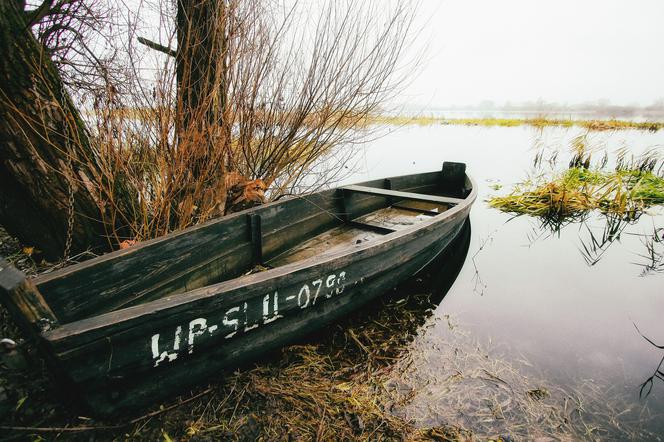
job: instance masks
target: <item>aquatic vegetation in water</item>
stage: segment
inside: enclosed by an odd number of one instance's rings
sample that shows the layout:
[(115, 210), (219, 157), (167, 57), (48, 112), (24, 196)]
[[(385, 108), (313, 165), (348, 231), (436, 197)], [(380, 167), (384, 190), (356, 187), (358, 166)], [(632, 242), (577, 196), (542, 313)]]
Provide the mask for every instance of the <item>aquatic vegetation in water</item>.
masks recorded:
[(432, 333), (425, 330), (415, 338), (408, 352), (396, 363), (384, 385), (392, 401), (390, 408), (396, 415), (414, 423), (416, 427), (434, 427), (442, 422), (472, 431), (472, 440), (540, 440), (644, 440), (654, 436), (647, 428), (646, 422), (655, 422), (659, 416), (646, 409), (642, 411), (634, 407), (622, 389), (600, 375), (593, 379), (578, 379), (564, 386), (544, 380), (539, 371), (522, 354), (517, 358), (506, 356), (512, 352), (508, 346), (484, 345), (449, 317), (436, 317), (432, 320), (447, 322), (449, 332), (444, 334), (433, 332), (443, 327), (432, 327)]
[[(628, 226), (637, 222), (645, 210), (653, 206), (664, 204), (664, 178), (648, 169), (641, 170), (635, 167), (610, 171), (575, 166), (550, 177), (543, 175), (516, 185), (509, 194), (502, 196), (494, 196), (488, 202), (490, 206), (500, 210), (517, 216), (526, 215), (539, 219), (541, 232), (560, 232), (563, 227), (572, 223), (583, 223), (585, 236), (581, 240), (580, 253), (589, 266), (597, 264), (615, 241), (620, 239), (622, 233)], [(643, 235), (645, 250), (640, 256), (644, 259), (642, 275), (664, 271), (664, 252), (661, 240), (655, 228), (655, 235)], [(586, 222), (593, 213), (601, 213), (603, 220), (603, 227), (599, 233)]]
[(653, 234), (645, 236), (642, 242), (646, 250), (646, 251), (639, 256), (644, 260), (639, 264), (643, 267), (642, 276), (645, 276), (651, 273), (660, 273), (664, 272), (664, 228), (654, 228)]
[[(642, 383), (640, 387), (639, 396), (641, 399), (646, 398), (651, 394), (654, 384), (655, 380), (664, 381), (664, 357), (663, 355), (654, 371), (653, 375), (649, 377)], [(654, 347), (660, 350), (664, 350), (664, 345), (659, 345), (657, 344), (641, 332), (638, 326), (634, 322), (634, 326), (639, 334), (650, 344)]]
[[(539, 224), (528, 237), (533, 242), (552, 233), (559, 234), (564, 227), (571, 224), (580, 223), (579, 235), (581, 239), (579, 250), (588, 265), (593, 266), (599, 262), (613, 243), (619, 239), (627, 227), (636, 224), (644, 213), (654, 206), (664, 205), (664, 185), (663, 162), (657, 148), (653, 148), (639, 156), (635, 156), (626, 148), (618, 150), (611, 164), (608, 153), (589, 139), (589, 134), (585, 133), (572, 139), (567, 169), (561, 170), (557, 167), (559, 160), (557, 149), (546, 159), (544, 150), (538, 150), (532, 163), (537, 171), (547, 164), (551, 167), (551, 172), (542, 172), (513, 186), (509, 193), (492, 197), (487, 201), (491, 207), (516, 216), (526, 215), (538, 220)], [(641, 254), (643, 271), (641, 275), (664, 271), (664, 242), (656, 227), (654, 234), (640, 233), (629, 233), (641, 237), (646, 250)], [(599, 231), (591, 221), (599, 221), (603, 227)], [(602, 156), (595, 155), (604, 151)]]
[(615, 214), (634, 219), (645, 209), (654, 205), (664, 204), (664, 179), (651, 171), (627, 170), (604, 171), (597, 169), (593, 170), (582, 167), (573, 167), (552, 177), (542, 176), (517, 184), (509, 195), (492, 197), (489, 201), (490, 206), (506, 212), (522, 215), (529, 215), (557, 220), (566, 219), (577, 219), (591, 211), (597, 210), (606, 214)]

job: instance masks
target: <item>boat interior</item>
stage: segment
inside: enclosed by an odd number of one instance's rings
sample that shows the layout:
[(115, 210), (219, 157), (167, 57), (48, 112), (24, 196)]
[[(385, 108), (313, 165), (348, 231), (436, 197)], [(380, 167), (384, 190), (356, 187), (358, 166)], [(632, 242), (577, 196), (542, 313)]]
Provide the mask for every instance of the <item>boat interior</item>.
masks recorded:
[(472, 183), (465, 173), (465, 165), (458, 163), (445, 163), (442, 171), (375, 180), (280, 201), (214, 220), (185, 230), (114, 252), (35, 278), (34, 283), (60, 324), (67, 323), (185, 292), (216, 283), (315, 257), (323, 251), (338, 250), (384, 236), (440, 215), (470, 195)]
[(339, 251), (351, 245), (364, 243), (385, 235), (405, 228), (431, 218), (447, 210), (450, 206), (440, 203), (432, 203), (404, 200), (354, 218), (315, 236), (288, 249), (270, 259), (265, 262), (268, 267), (276, 267), (316, 256), (323, 252), (330, 252)]

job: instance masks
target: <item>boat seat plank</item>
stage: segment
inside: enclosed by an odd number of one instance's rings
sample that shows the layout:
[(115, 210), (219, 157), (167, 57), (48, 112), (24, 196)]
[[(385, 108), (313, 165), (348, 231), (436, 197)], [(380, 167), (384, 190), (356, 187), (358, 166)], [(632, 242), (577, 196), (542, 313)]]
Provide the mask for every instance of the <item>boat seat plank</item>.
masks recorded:
[(343, 187), (344, 190), (353, 192), (362, 193), (380, 196), (406, 199), (430, 202), (449, 204), (459, 204), (464, 201), (463, 199), (441, 196), (430, 195), (384, 189), (357, 185), (349, 185)]
[(384, 233), (379, 233), (375, 228), (362, 227), (349, 223), (329, 230), (316, 236), (281, 254), (267, 261), (267, 265), (271, 267), (276, 267), (288, 264), (319, 255), (323, 253), (333, 253), (347, 248), (350, 246), (371, 241), (376, 238), (384, 236)]
[(386, 229), (389, 233), (407, 228), (432, 217), (431, 215), (425, 213), (399, 208), (392, 206), (387, 208), (381, 209), (354, 219), (353, 222), (360, 225), (369, 226), (373, 228)]
[(449, 204), (445, 204), (410, 200), (405, 200), (400, 202), (391, 204), (391, 207), (395, 208), (428, 215), (435, 216), (439, 215), (447, 210), (451, 207)]
[(373, 231), (377, 233), (384, 234), (389, 234), (395, 232), (396, 230), (391, 228), (358, 221), (356, 220), (352, 220), (348, 222), (350, 226), (366, 230)]

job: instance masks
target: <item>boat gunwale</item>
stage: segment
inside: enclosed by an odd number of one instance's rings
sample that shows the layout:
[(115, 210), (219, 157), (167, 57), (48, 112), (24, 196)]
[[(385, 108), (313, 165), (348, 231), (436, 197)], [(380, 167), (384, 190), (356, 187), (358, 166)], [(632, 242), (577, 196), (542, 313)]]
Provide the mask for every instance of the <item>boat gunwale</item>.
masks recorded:
[[(172, 240), (183, 235), (188, 235), (199, 230), (202, 230), (215, 224), (243, 216), (256, 208), (250, 208), (245, 210), (209, 220), (198, 225), (193, 226), (155, 238), (143, 241), (133, 246), (123, 249), (115, 250), (77, 264), (39, 275), (30, 279), (38, 286), (56, 279), (66, 277), (69, 275), (94, 266), (104, 262), (122, 258), (132, 254), (137, 253), (143, 249), (153, 245)], [(259, 206), (260, 207), (267, 207), (285, 202), (288, 199), (283, 199)]]
[[(469, 174), (465, 175), (471, 185), (471, 192), (458, 204), (437, 215), (411, 226), (392, 232), (368, 242), (352, 246), (326, 255), (325, 253), (253, 274), (243, 275), (224, 281), (176, 294), (167, 296), (140, 304), (102, 313), (59, 325), (47, 331), (41, 333), (42, 338), (52, 342), (107, 327), (130, 320), (135, 320), (145, 315), (160, 312), (205, 298), (218, 296), (222, 292), (240, 289), (294, 273), (324, 265), (338, 259), (378, 247), (432, 225), (446, 221), (472, 204), (477, 196), (477, 184)], [(193, 227), (185, 230), (147, 241), (143, 244), (152, 244), (172, 238), (229, 218), (243, 216), (257, 208), (251, 208), (246, 210)], [(126, 250), (108, 253), (114, 258), (125, 255)], [(266, 207), (283, 203), (285, 200), (271, 202), (260, 207)], [(88, 261), (72, 267), (80, 271)], [(431, 172), (424, 172), (417, 174), (411, 174), (393, 177), (389, 179), (422, 174)], [(319, 191), (314, 194), (344, 188), (340, 185), (338, 188)], [(39, 283), (44, 282), (35, 277), (34, 282)], [(307, 196), (296, 196), (292, 198), (303, 198)], [(60, 277), (64, 275), (58, 271)], [(95, 263), (101, 262), (95, 259)]]

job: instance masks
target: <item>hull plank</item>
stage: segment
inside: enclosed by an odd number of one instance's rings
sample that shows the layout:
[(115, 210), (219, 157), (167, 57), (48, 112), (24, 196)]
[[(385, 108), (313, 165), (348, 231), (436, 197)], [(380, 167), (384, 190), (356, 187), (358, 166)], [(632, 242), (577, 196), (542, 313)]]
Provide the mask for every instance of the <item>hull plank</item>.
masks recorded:
[[(77, 320), (95, 313), (110, 311), (136, 299), (137, 294), (141, 294), (146, 298), (153, 298), (162, 294), (184, 292), (188, 288), (185, 280), (196, 280), (197, 269), (202, 267), (204, 272), (215, 271), (207, 264), (216, 260), (223, 262), (229, 249), (233, 249), (233, 254), (244, 264), (243, 250), (248, 252), (249, 238), (246, 219), (242, 217), (235, 217), (222, 223), (201, 226), (193, 234), (176, 236), (168, 240), (157, 240), (109, 254), (101, 260), (76, 270), (73, 266), (37, 279), (37, 287), (45, 294), (51, 307), (62, 323)], [(224, 248), (215, 247), (221, 242), (225, 244)], [(122, 280), (118, 281), (118, 275), (123, 275)], [(177, 278), (184, 275), (184, 279)]]

